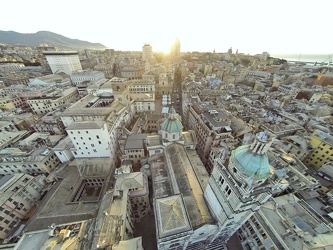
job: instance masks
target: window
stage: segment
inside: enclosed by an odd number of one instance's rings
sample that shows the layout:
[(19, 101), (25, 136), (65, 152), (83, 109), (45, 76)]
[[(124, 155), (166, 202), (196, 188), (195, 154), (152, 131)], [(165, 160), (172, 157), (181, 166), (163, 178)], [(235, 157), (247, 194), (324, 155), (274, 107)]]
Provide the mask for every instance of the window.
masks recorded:
[(224, 181), (223, 177), (222, 176), (221, 174), (218, 181), (219, 186), (220, 185), (223, 185)]
[(100, 136), (96, 135), (96, 138), (99, 139), (99, 137)]
[(91, 147), (94, 147), (94, 144), (91, 144)]

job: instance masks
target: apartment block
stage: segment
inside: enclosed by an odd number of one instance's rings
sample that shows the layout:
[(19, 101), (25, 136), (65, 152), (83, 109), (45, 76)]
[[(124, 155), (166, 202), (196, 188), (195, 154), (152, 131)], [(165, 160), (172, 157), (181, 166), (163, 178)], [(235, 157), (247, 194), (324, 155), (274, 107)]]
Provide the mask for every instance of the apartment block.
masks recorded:
[(128, 188), (128, 196), (135, 222), (138, 222), (146, 215), (151, 211), (149, 199), (149, 195), (148, 178), (143, 173), (139, 172), (133, 172), (131, 173), (123, 173), (116, 175), (116, 179), (115, 190), (121, 190), (126, 191)]
[(5, 98), (0, 98), (0, 109), (3, 110), (11, 110), (16, 108), (16, 107), (14, 103), (12, 98), (10, 97), (3, 97)]
[(329, 162), (333, 162), (333, 143), (332, 136), (328, 133), (324, 132), (320, 130), (315, 130), (310, 136), (309, 138), (310, 142), (310, 146), (313, 148), (306, 159), (304, 160), (304, 164), (309, 167), (314, 167), (318, 169), (319, 168), (323, 165)]
[(8, 237), (14, 228), (15, 226), (19, 225), (20, 221), (25, 219), (27, 214), (30, 210), (35, 204), (41, 196), (41, 191), (45, 184), (45, 176), (41, 175), (34, 177), (30, 175), (21, 173), (22, 174), (7, 175), (0, 176), (0, 241), (2, 241)]
[(119, 101), (115, 101), (113, 96), (101, 94), (102, 95), (97, 95), (89, 94), (74, 104), (69, 108), (60, 113), (61, 119), (74, 146), (72, 149), (75, 158), (88, 157), (110, 157), (117, 162), (118, 156), (116, 154), (119, 147), (117, 139), (118, 137), (118, 130), (121, 126), (126, 125), (131, 121), (133, 114), (129, 105), (127, 106)]
[(196, 136), (197, 140), (197, 151), (200, 157), (209, 170), (207, 171), (211, 171), (212, 166), (212, 162), (209, 161), (209, 157), (212, 147), (219, 147), (221, 143), (228, 139), (233, 140), (231, 125), (231, 121), (232, 117), (230, 113), (213, 106), (209, 104), (201, 103), (203, 104), (197, 104), (189, 105), (185, 107), (184, 114), (184, 124), (186, 124), (187, 128), (195, 131)]
[(33, 174), (48, 174), (52, 172), (60, 163), (58, 158), (50, 148), (44, 146), (37, 149), (31, 148), (7, 148), (0, 150), (0, 174), (26, 173)]
[(126, 142), (124, 146), (124, 154), (123, 158), (130, 160), (134, 163), (141, 163), (141, 160), (146, 157), (146, 148), (145, 143), (146, 139), (149, 134), (130, 134), (127, 138)]
[(8, 121), (0, 121), (0, 132), (5, 131), (18, 131), (18, 130), (13, 123), (14, 122)]
[(38, 115), (43, 114), (44, 114), (57, 110), (59, 106), (76, 101), (76, 100), (78, 96), (78, 92), (76, 88), (74, 87), (70, 87), (72, 88), (64, 89), (66, 90), (57, 89), (49, 93), (37, 98), (32, 98), (27, 101), (29, 105), (33, 112), (34, 113)]

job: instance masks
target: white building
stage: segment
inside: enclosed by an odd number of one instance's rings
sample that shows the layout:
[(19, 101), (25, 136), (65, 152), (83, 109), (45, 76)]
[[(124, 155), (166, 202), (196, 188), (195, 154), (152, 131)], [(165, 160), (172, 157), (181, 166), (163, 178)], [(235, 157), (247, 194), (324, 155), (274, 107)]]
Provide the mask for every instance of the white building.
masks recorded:
[(59, 89), (55, 89), (51, 92), (46, 95), (37, 98), (33, 98), (28, 100), (27, 101), (32, 110), (35, 114), (45, 114), (56, 110), (59, 106), (64, 104), (73, 102), (78, 96), (78, 92), (76, 88), (72, 87), (64, 90)]
[(59, 141), (58, 143), (53, 149), (54, 152), (60, 161), (63, 163), (71, 161), (74, 157), (73, 152), (72, 153), (71, 148), (73, 148), (73, 144), (69, 136), (68, 136)]
[(35, 203), (41, 196), (41, 191), (45, 184), (45, 176), (41, 175), (36, 177), (26, 174), (16, 174), (14, 175), (5, 175), (0, 178), (0, 242), (7, 238), (11, 232), (13, 228), (19, 224), (21, 220), (25, 219), (26, 215)]
[[(58, 73), (56, 74), (51, 74), (33, 78), (31, 78), (28, 84), (29, 87), (51, 87), (57, 86), (57, 87), (61, 86), (61, 87), (65, 86), (69, 86), (71, 85), (70, 78), (69, 76), (63, 73)], [(29, 91), (33, 90), (31, 89), (33, 88), (29, 88), (24, 92)], [(39, 89), (37, 88), (34, 90)]]
[(105, 78), (103, 72), (88, 70), (84, 70), (86, 71), (78, 71), (78, 72), (71, 75), (70, 78), (73, 84), (76, 85), (80, 84), (86, 81), (87, 81), (91, 82), (100, 80)]
[(135, 108), (136, 112), (150, 111), (154, 111), (155, 109), (155, 85), (152, 81), (146, 80), (130, 80), (126, 82), (128, 85), (128, 90), (130, 94), (130, 98), (134, 100), (135, 102)]
[(80, 122), (74, 122), (66, 128), (66, 130), (76, 150), (73, 151), (75, 158), (96, 157), (112, 157), (110, 147), (110, 145), (115, 143), (115, 138), (112, 138), (109, 134), (107, 123), (103, 121), (84, 121)]
[(147, 79), (127, 80), (119, 78), (115, 78), (111, 80), (113, 92), (116, 99), (120, 101), (125, 101), (130, 102), (134, 108), (135, 112), (155, 111), (155, 85), (153, 81)]
[(78, 52), (76, 51), (44, 51), (43, 54), (46, 58), (49, 65), (51, 69), (53, 74), (61, 72), (63, 72), (69, 75), (72, 75), (75, 71), (82, 70), (81, 64), (79, 59)]
[(130, 109), (130, 107), (118, 101), (114, 101), (113, 96), (99, 96), (90, 94), (85, 97), (68, 108), (61, 114), (61, 119), (67, 131), (74, 146), (73, 151), (75, 158), (88, 157), (109, 157), (116, 161), (116, 153), (118, 148), (118, 144), (117, 140), (118, 136), (118, 129), (132, 119), (134, 113)]

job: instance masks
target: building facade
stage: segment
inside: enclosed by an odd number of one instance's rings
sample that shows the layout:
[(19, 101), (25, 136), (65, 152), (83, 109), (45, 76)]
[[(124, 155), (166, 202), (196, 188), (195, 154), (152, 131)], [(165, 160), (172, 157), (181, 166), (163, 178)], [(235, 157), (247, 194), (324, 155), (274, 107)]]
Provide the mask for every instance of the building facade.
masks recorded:
[(153, 58), (153, 54), (152, 47), (150, 44), (144, 44), (142, 48), (143, 57), (143, 61), (146, 61), (151, 62)]
[(73, 151), (75, 158), (98, 157), (112, 157), (111, 153), (110, 146), (114, 141), (115, 138), (111, 138), (108, 131), (107, 124), (103, 121), (85, 121), (83, 122), (74, 122), (66, 128), (66, 130), (74, 146)]
[(78, 90), (74, 87), (73, 87), (63, 90), (56, 90), (49, 93), (38, 98), (34, 98), (27, 100), (28, 103), (33, 113), (38, 114), (36, 115), (45, 114), (54, 111), (60, 106), (66, 103), (68, 103), (72, 102), (77, 99), (78, 95)]
[(266, 153), (272, 143), (272, 139), (267, 136), (265, 132), (261, 132), (256, 135), (255, 141), (250, 145), (241, 146), (232, 151), (228, 166), (224, 166), (217, 158), (206, 189), (204, 195), (211, 212), (218, 225), (218, 231), (209, 244), (211, 248), (227, 241), (254, 213), (263, 204), (272, 196), (271, 187), (266, 181), (271, 175), (270, 167)]
[(310, 135), (309, 139), (310, 141), (310, 145), (309, 145), (312, 149), (308, 156), (305, 158), (304, 163), (306, 166), (311, 167), (319, 168), (323, 165), (329, 162), (333, 162), (333, 143), (332, 136), (328, 133), (324, 132), (320, 130), (316, 130)]
[(41, 196), (41, 191), (45, 184), (45, 176), (41, 175), (37, 177), (32, 176), (27, 174), (16, 174), (12, 175), (5, 175), (0, 177), (0, 241), (2, 241), (8, 237), (16, 225), (17, 226), (20, 222), (20, 221), (25, 219), (27, 214), (30, 210), (35, 204)]
[(43, 54), (45, 56), (48, 63), (53, 74), (62, 72), (68, 74), (66, 75), (71, 75), (79, 70), (82, 70), (81, 64), (79, 59), (78, 52), (76, 51), (44, 51)]
[(91, 82), (97, 81), (105, 78), (104, 75), (104, 73), (97, 71), (86, 70), (84, 71), (80, 71), (76, 73), (73, 73), (70, 77), (72, 84), (77, 85), (78, 85), (86, 81)]
[(0, 174), (26, 173), (29, 174), (48, 174), (52, 172), (60, 163), (58, 158), (53, 151), (46, 147), (42, 147), (37, 149), (27, 148), (7, 148), (0, 150)]

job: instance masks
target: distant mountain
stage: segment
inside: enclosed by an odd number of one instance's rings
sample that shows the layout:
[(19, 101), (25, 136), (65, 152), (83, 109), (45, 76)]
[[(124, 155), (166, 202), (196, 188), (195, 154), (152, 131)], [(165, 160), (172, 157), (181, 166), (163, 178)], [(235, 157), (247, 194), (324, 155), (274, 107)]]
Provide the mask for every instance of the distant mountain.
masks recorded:
[(35, 47), (41, 44), (46, 44), (49, 46), (61, 47), (65, 47), (77, 49), (86, 49), (84, 48), (93, 49), (104, 49), (107, 47), (99, 43), (92, 43), (76, 39), (72, 39), (52, 32), (46, 31), (39, 31), (36, 33), (29, 33), (29, 34), (14, 32), (16, 31), (0, 31), (0, 42), (18, 45), (21, 45)]

